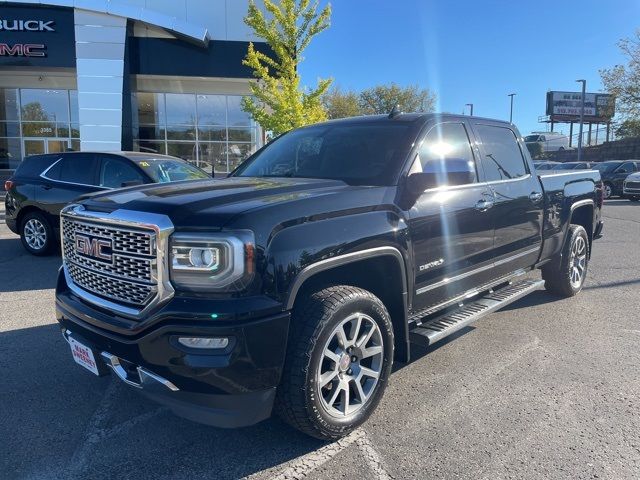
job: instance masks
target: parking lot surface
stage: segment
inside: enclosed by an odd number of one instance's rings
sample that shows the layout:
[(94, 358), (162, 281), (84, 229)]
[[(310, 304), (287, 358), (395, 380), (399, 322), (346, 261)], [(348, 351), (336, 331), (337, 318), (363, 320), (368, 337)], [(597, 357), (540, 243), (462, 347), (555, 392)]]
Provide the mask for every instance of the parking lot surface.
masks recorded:
[(0, 217), (0, 477), (10, 479), (231, 479), (454, 478), (485, 479), (508, 478), (640, 478), (640, 281), (640, 205), (613, 199), (604, 208), (605, 238), (596, 241), (585, 291), (573, 299), (559, 300), (541, 290), (487, 318), (428, 351), (417, 350), (413, 363), (397, 367), (379, 409), (364, 427), (336, 443), (325, 443), (303, 436), (275, 418), (240, 430), (221, 430), (182, 420), (111, 377), (97, 378), (75, 364), (55, 322), (53, 290), (60, 257), (39, 258), (28, 255)]

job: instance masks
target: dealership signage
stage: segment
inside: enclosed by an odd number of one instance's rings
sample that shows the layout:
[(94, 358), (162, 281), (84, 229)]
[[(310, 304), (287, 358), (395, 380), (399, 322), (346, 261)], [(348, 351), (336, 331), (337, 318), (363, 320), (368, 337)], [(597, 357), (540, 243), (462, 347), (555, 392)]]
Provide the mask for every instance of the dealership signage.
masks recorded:
[(66, 8), (35, 6), (7, 6), (3, 5), (0, 9), (0, 66), (67, 67), (75, 67), (75, 42), (73, 14), (73, 8)]
[[(582, 109), (582, 92), (571, 92), (551, 91), (547, 93), (547, 103), (546, 114), (552, 117), (552, 120), (564, 121), (579, 120)], [(584, 102), (584, 117), (586, 121), (592, 121), (605, 122), (611, 119), (615, 112), (615, 104), (613, 95), (603, 93), (585, 93)]]

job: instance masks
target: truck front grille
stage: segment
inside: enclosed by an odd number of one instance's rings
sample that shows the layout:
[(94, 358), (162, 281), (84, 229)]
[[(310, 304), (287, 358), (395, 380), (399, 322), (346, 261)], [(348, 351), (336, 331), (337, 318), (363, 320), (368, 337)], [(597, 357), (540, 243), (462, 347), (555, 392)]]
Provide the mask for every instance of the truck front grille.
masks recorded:
[(157, 242), (156, 233), (152, 230), (124, 227), (99, 222), (81, 220), (62, 216), (62, 248), (65, 267), (70, 278), (76, 286), (92, 294), (124, 305), (138, 308), (145, 307), (155, 298), (158, 292)]

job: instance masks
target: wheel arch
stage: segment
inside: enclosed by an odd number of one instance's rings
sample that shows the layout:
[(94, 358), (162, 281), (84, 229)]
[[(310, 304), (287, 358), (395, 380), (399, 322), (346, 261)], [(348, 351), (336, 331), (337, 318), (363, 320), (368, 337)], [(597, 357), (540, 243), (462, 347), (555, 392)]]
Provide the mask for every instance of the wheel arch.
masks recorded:
[[(574, 224), (582, 226), (586, 230), (589, 243), (589, 258), (591, 255), (591, 248), (593, 240), (594, 228), (594, 200), (583, 200), (573, 204), (571, 208), (571, 215), (569, 221), (569, 225)], [(567, 237), (569, 231), (567, 228)]]
[(293, 309), (297, 301), (305, 297), (307, 293), (334, 284), (344, 284), (362, 288), (369, 291), (381, 300), (389, 312), (393, 324), (395, 341), (395, 359), (406, 363), (409, 358), (409, 342), (407, 315), (408, 284), (405, 260), (401, 252), (396, 247), (384, 246), (355, 252), (326, 259), (309, 265), (300, 272), (292, 283), (285, 299), (285, 307), (289, 310)]

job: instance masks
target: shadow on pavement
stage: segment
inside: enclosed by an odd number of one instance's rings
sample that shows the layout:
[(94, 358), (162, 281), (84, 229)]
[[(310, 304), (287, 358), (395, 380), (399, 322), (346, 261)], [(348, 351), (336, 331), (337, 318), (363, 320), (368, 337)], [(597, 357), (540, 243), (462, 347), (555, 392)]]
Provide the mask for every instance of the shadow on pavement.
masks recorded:
[(640, 202), (633, 202), (629, 200), (625, 199), (618, 199), (614, 200), (606, 200), (604, 206), (605, 209), (608, 206), (633, 206), (637, 207), (640, 206)]
[(4, 372), (0, 394), (0, 433), (3, 443), (0, 459), (4, 478), (200, 478), (237, 479), (280, 465), (319, 448), (324, 442), (307, 437), (274, 418), (251, 427), (233, 430), (224, 430), (193, 423), (175, 416), (120, 382), (112, 375), (102, 378), (95, 377), (73, 362), (68, 346), (61, 336), (56, 324), (10, 331), (0, 334), (0, 369)]
[(0, 292), (10, 292), (40, 290), (54, 288), (58, 269), (61, 264), (60, 252), (54, 252), (50, 256), (40, 257), (32, 256), (23, 249), (20, 239), (16, 238), (0, 238)]

